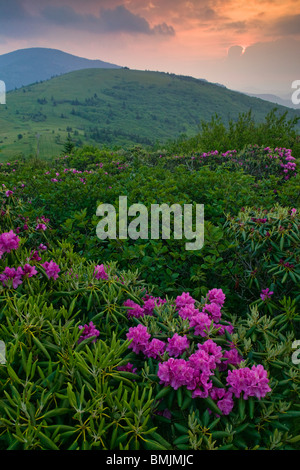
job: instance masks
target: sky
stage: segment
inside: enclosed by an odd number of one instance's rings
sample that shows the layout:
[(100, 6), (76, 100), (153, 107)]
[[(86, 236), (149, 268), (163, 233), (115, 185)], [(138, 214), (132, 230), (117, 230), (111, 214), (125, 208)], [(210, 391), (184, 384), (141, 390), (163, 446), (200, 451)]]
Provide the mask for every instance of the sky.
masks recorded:
[(45, 47), (57, 49), (82, 57), (97, 59), (138, 70), (152, 70), (192, 76), (223, 84), (231, 89), (253, 93), (268, 93), (286, 97), (292, 95), (292, 82), (300, 79), (300, 0), (148, 0), (0, 0), (0, 54), (30, 47)]

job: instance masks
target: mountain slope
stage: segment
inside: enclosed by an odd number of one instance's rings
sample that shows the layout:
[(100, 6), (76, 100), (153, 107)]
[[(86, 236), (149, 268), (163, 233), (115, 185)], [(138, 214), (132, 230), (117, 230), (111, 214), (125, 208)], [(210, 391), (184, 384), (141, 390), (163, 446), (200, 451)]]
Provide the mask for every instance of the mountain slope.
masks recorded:
[(248, 96), (259, 98), (266, 101), (276, 104), (294, 109), (300, 109), (300, 106), (298, 105), (293, 104), (292, 99), (291, 101), (291, 96), (285, 98), (281, 97), (271, 94), (259, 94), (247, 93)]
[(22, 86), (49, 79), (54, 76), (64, 74), (72, 71), (90, 68), (119, 68), (119, 66), (98, 60), (91, 60), (75, 56), (56, 49), (42, 48), (30, 48), (28, 49), (23, 49), (8, 53), (0, 56), (0, 79), (5, 82), (7, 90), (23, 87)]
[[(138, 71), (123, 69), (89, 69), (69, 73), (44, 82), (24, 87), (7, 94), (7, 106), (0, 106), (0, 159), (8, 158), (18, 153), (26, 155), (36, 153), (38, 145), (40, 156), (44, 158), (58, 154), (69, 135), (76, 142), (83, 143), (126, 146), (136, 144), (151, 144), (157, 141), (162, 143), (175, 139), (181, 134), (192, 136), (196, 134), (202, 120), (210, 120), (213, 115), (217, 114), (225, 121), (237, 118), (239, 114), (252, 108), (253, 116), (259, 121), (263, 121), (267, 113), (274, 108), (274, 104), (194, 78), (158, 72)], [(300, 115), (298, 111), (288, 110), (290, 116)], [(282, 112), (288, 109), (278, 106)]]

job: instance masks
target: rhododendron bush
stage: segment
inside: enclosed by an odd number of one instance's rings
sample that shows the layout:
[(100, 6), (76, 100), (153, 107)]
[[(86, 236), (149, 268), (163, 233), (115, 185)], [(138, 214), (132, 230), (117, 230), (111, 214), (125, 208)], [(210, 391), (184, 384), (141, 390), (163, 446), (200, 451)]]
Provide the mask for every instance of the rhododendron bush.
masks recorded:
[[(275, 203), (274, 188), (267, 187), (259, 199), (269, 207), (254, 206), (254, 177), (240, 173), (228, 188), (231, 173), (215, 174), (203, 166), (202, 170), (183, 169), (179, 162), (168, 180), (158, 181), (166, 162), (160, 161), (147, 179), (150, 166), (144, 166), (137, 172), (137, 161), (123, 158), (95, 152), (89, 160), (84, 153), (57, 160), (54, 167), (40, 166), (34, 176), (20, 162), (0, 169), (3, 180), (0, 197), (0, 339), (5, 345), (5, 361), (0, 355), (0, 449), (87, 450), (93, 449), (122, 450), (188, 450), (297, 449), (300, 441), (299, 365), (296, 360), (294, 342), (299, 338), (299, 211), (295, 203), (287, 208)], [(91, 208), (96, 208), (99, 201), (115, 200), (118, 193), (125, 188), (138, 200), (143, 180), (148, 201), (181, 195), (184, 201), (199, 199), (200, 181), (208, 175), (223, 186), (202, 191), (208, 205), (204, 252), (187, 254), (171, 245), (172, 241), (126, 242), (120, 241), (96, 242), (91, 233), (95, 228)], [(244, 204), (233, 213), (240, 187), (244, 203), (250, 198), (242, 189), (248, 184), (252, 205)], [(289, 187), (295, 175), (286, 180), (279, 174), (282, 187)], [(228, 205), (220, 197), (225, 190), (230, 195)], [(185, 170), (192, 175), (187, 181)]]

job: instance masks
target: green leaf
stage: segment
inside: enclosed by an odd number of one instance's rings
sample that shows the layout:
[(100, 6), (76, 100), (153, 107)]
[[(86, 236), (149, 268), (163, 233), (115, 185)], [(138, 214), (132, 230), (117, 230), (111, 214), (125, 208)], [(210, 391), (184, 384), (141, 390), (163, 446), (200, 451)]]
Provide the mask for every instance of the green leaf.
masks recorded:
[(168, 450), (168, 449), (158, 442), (153, 440), (148, 439), (145, 441), (143, 441), (143, 446), (148, 450)]
[(46, 449), (55, 450), (60, 450), (56, 445), (50, 438), (40, 431), (38, 435), (39, 438), (41, 442)]
[(239, 415), (241, 420), (243, 421), (245, 418), (245, 401), (242, 396), (241, 398), (240, 396), (238, 404), (239, 410)]
[(34, 343), (35, 343), (38, 348), (39, 349), (43, 352), (48, 359), (51, 360), (51, 356), (50, 355), (46, 349), (38, 339), (39, 338), (36, 338), (33, 334), (32, 337)]
[(168, 387), (164, 387), (162, 390), (161, 389), (155, 397), (155, 400), (159, 400), (167, 395), (173, 390), (171, 386), (166, 386)]
[(221, 411), (213, 400), (209, 397), (208, 398), (204, 398), (204, 400), (210, 410), (219, 415), (223, 415), (222, 411)]
[(183, 444), (187, 443), (189, 440), (189, 436), (185, 436), (187, 435), (183, 436), (178, 437), (180, 438), (175, 439), (173, 443), (174, 445)]

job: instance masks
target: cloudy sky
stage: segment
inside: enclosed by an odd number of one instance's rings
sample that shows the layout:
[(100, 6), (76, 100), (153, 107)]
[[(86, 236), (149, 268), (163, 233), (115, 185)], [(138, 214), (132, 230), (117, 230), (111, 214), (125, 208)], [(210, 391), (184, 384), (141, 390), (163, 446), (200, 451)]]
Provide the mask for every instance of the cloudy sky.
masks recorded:
[(91, 59), (99, 59), (134, 69), (162, 71), (193, 76), (224, 84), (229, 88), (244, 91), (287, 95), (292, 93), (291, 85), (294, 80), (300, 79), (300, 0), (122, 0), (0, 0), (0, 54), (28, 47), (50, 47)]

